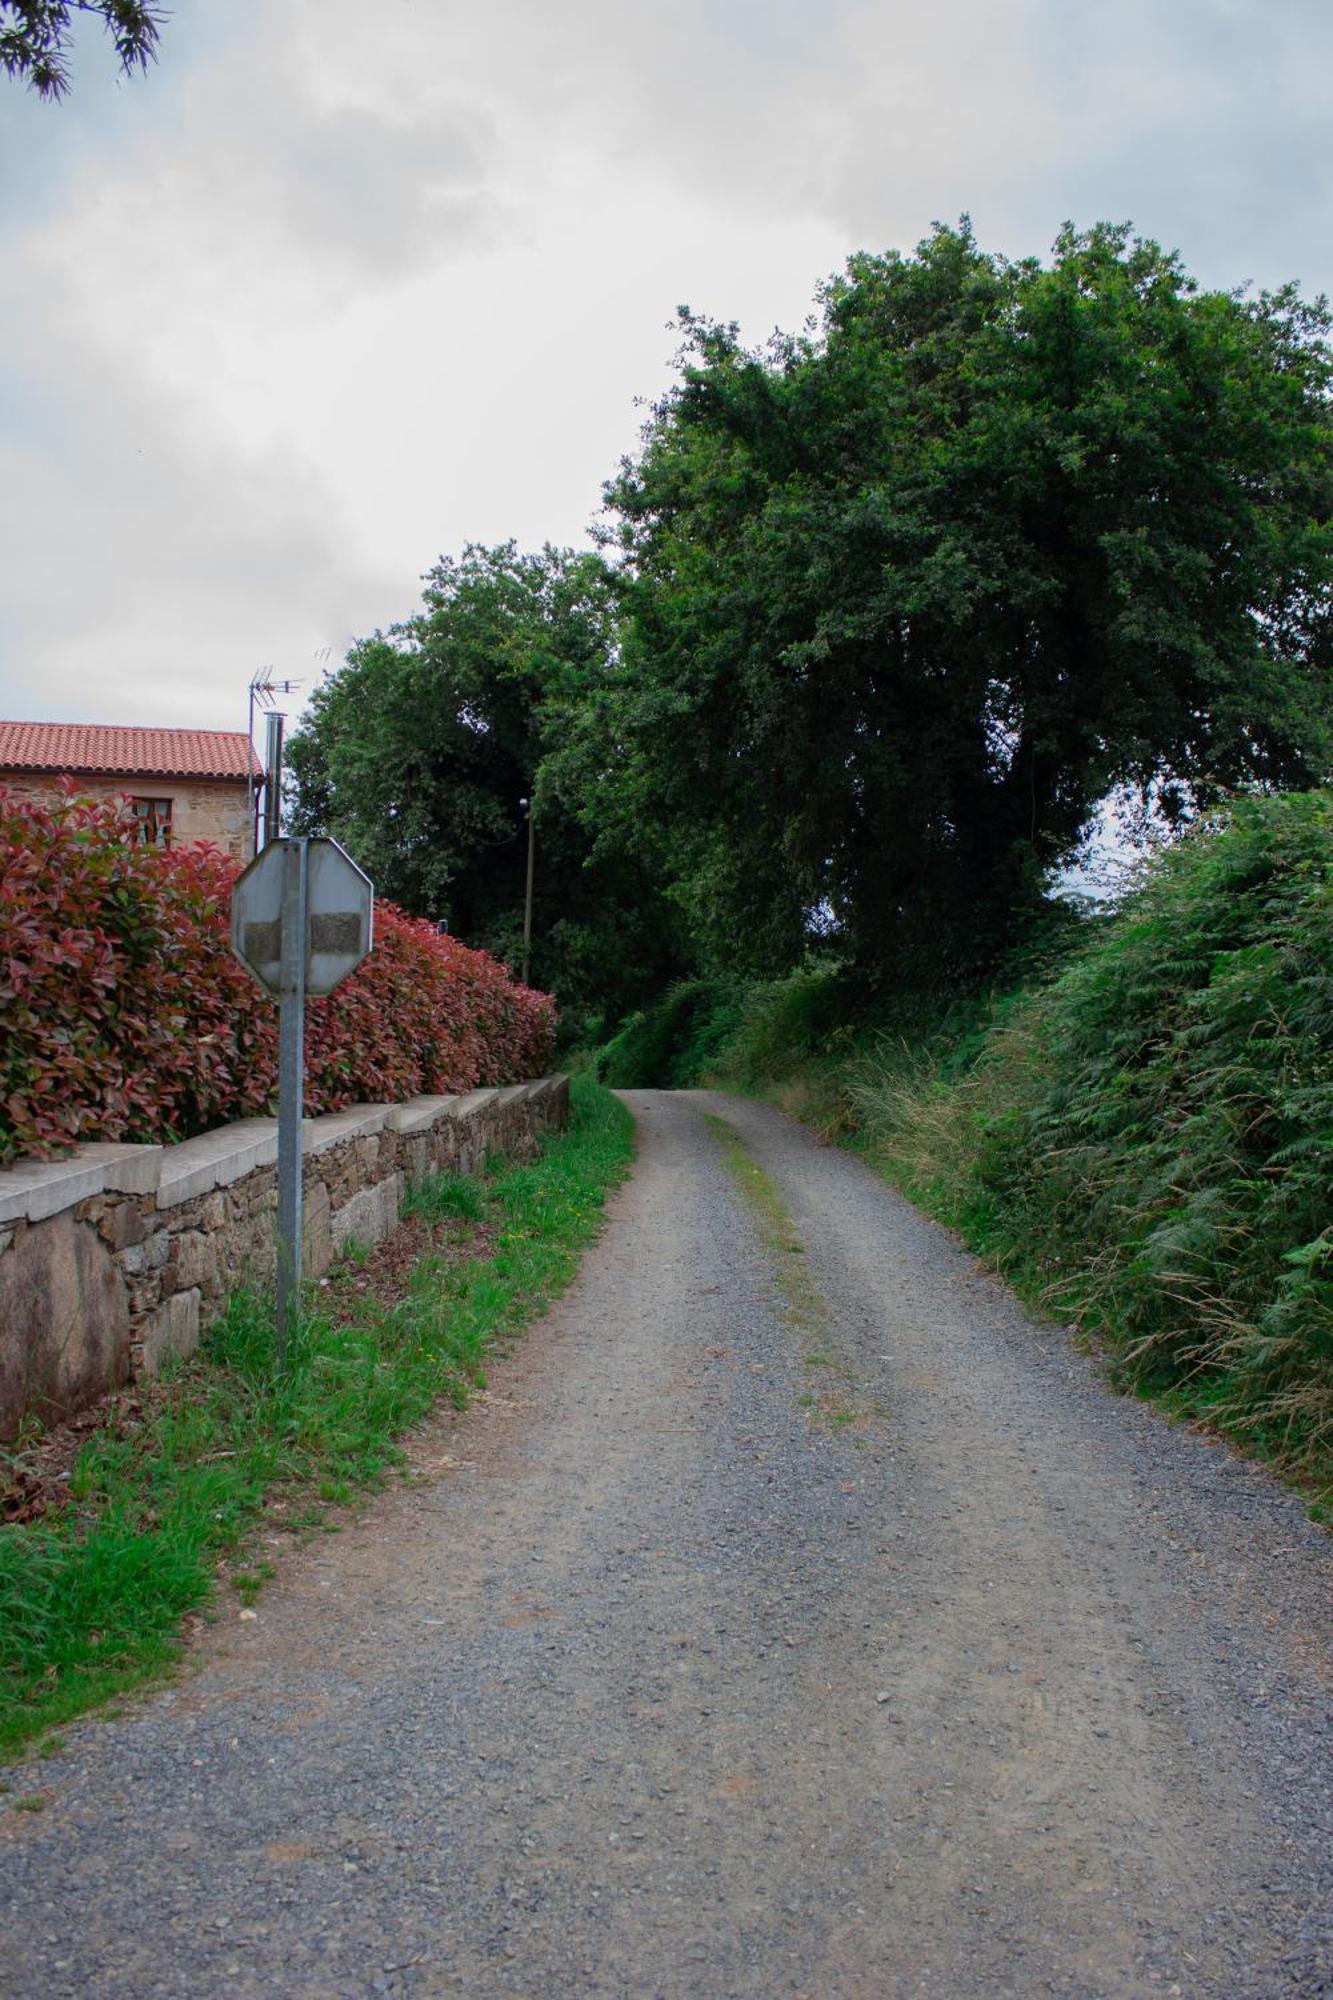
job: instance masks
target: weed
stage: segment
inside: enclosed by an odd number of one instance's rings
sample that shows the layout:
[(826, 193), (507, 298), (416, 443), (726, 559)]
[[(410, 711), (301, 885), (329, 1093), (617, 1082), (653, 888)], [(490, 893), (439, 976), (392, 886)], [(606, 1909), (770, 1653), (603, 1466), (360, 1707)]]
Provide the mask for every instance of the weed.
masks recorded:
[(803, 1356), (805, 1367), (830, 1370), (847, 1382), (847, 1395), (840, 1396), (827, 1389), (817, 1394), (800, 1394), (797, 1406), (810, 1412), (836, 1433), (868, 1418), (873, 1411), (860, 1405), (847, 1367), (824, 1341), (830, 1330), (829, 1308), (806, 1268), (788, 1260), (803, 1251), (794, 1234), (794, 1222), (779, 1188), (749, 1154), (733, 1128), (723, 1119), (707, 1113), (704, 1120), (720, 1140), (726, 1166), (753, 1217), (772, 1260), (775, 1277), (785, 1299), (789, 1324), (822, 1342)]
[(796, 1242), (793, 1220), (779, 1188), (751, 1157), (733, 1128), (724, 1119), (705, 1113), (705, 1121), (720, 1140), (726, 1167), (756, 1222), (760, 1235), (774, 1262), (775, 1275), (788, 1307), (790, 1320), (808, 1333), (819, 1333), (827, 1321), (827, 1305), (807, 1271), (787, 1261)]
[(255, 1566), (251, 1571), (233, 1571), (228, 1580), (246, 1604), (253, 1602), (263, 1588), (264, 1584), (275, 1576), (276, 1570), (272, 1563), (264, 1562)]
[(452, 1218), (476, 1222), (482, 1219), (486, 1211), (486, 1196), (481, 1183), (476, 1177), (441, 1173), (409, 1185), (404, 1197), (403, 1213), (432, 1223)]

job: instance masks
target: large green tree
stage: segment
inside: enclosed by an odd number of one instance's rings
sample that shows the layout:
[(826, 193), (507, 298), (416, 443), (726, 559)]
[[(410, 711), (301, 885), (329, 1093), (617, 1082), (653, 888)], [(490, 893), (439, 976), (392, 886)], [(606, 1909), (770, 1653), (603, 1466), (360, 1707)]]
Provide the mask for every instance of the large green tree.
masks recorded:
[(41, 97), (61, 99), (70, 89), (69, 50), (75, 22), (81, 16), (96, 16), (112, 38), (123, 74), (145, 69), (155, 59), (163, 10), (143, 0), (0, 0), (0, 68), (9, 76), (27, 80)]
[(967, 228), (937, 230), (913, 255), (857, 256), (823, 292), (820, 330), (749, 352), (733, 328), (685, 316), (682, 380), (653, 413), (641, 452), (610, 487), (626, 617), (623, 659), (563, 755), (585, 771), (585, 809), (599, 826), (641, 839), (716, 955), (761, 970), (789, 964), (821, 929), (876, 971), (975, 966), (1000, 948), (1113, 786), (1136, 785), (1171, 810), (1236, 784), (1305, 784), (1329, 774), (1333, 493), (1326, 309), (1285, 291), (1256, 298), (1197, 290), (1175, 257), (1115, 226), (1062, 234), (1048, 266), (984, 254)]
[(335, 833), (371, 874), (380, 892), (516, 965), (520, 957), (530, 810), (536, 863), (531, 978), (556, 992), (567, 1011), (618, 1014), (644, 1001), (693, 963), (681, 944), (682, 924), (664, 905), (644, 859), (615, 838), (603, 838), (599, 856), (552, 759), (572, 730), (597, 708), (616, 656), (615, 619), (610, 576), (599, 556), (552, 550), (529, 555), (509, 544), (442, 559), (427, 578), (423, 609), (403, 624), (359, 642), (317, 690), (289, 752), (295, 788), (294, 831)]

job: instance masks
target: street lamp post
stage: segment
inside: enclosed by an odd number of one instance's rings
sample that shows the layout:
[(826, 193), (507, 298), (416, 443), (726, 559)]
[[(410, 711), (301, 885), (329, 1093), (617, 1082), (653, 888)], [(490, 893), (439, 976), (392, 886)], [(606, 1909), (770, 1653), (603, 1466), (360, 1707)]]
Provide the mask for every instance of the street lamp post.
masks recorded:
[(526, 879), (521, 978), (526, 986), (529, 982), (534, 883), (535, 841), (532, 799), (521, 799), (520, 804), (526, 808), (528, 833)]

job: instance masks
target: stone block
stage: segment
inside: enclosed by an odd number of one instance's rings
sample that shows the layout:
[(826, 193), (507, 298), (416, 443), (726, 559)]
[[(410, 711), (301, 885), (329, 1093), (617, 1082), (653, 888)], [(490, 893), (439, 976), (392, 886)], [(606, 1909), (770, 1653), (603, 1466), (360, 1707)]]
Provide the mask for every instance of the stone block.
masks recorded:
[(492, 1088), (475, 1090), (460, 1097), (456, 1100), (451, 1116), (461, 1123), (474, 1119), (498, 1098), (499, 1092)]
[(34, 1411), (48, 1421), (65, 1417), (126, 1381), (130, 1367), (130, 1310), (126, 1285), (112, 1254), (93, 1228), (62, 1212), (16, 1232), (10, 1249), (0, 1261), (0, 1438), (13, 1437), (25, 1412)]
[(197, 1288), (212, 1294), (219, 1289), (219, 1262), (217, 1249), (211, 1236), (201, 1231), (186, 1231), (169, 1238), (173, 1289), (186, 1290)]
[(369, 1245), (379, 1241), (397, 1225), (401, 1198), (401, 1177), (396, 1174), (360, 1191), (331, 1215), (331, 1230), (334, 1247), (341, 1248), (350, 1238)]
[(141, 1199), (104, 1199), (101, 1213), (96, 1222), (98, 1233), (112, 1251), (122, 1251), (133, 1245), (140, 1243), (158, 1227), (156, 1213), (150, 1209), (146, 1213)]
[(198, 1228), (211, 1234), (221, 1229), (226, 1225), (228, 1215), (227, 1196), (219, 1190), (208, 1196), (201, 1202), (198, 1215), (196, 1219)]
[(0, 1224), (23, 1220), (36, 1223), (103, 1192), (105, 1186), (104, 1171), (100, 1164), (80, 1159), (77, 1155), (68, 1159), (52, 1161), (22, 1160), (0, 1171)]
[(273, 1119), (242, 1120), (165, 1150), (158, 1177), (157, 1208), (173, 1207), (231, 1184), (260, 1168), (274, 1165), (277, 1155), (277, 1121)]
[(163, 1364), (169, 1355), (187, 1357), (196, 1351), (200, 1338), (201, 1292), (196, 1288), (175, 1293), (135, 1329), (142, 1342), (142, 1365), (144, 1374), (153, 1378), (160, 1373)]
[(130, 1315), (136, 1319), (155, 1309), (161, 1301), (163, 1293), (161, 1273), (150, 1273), (141, 1278), (127, 1281), (127, 1296)]
[(304, 1121), (304, 1151), (309, 1158), (349, 1140), (377, 1135), (383, 1130), (390, 1111), (389, 1106), (360, 1104)]
[(331, 1223), (331, 1203), (327, 1186), (318, 1181), (308, 1181), (304, 1190), (303, 1211), (303, 1270), (306, 1277), (322, 1276), (333, 1260), (334, 1244)]
[(88, 1143), (78, 1147), (79, 1157), (103, 1169), (103, 1186), (110, 1191), (128, 1194), (156, 1193), (161, 1162), (165, 1151), (163, 1146), (154, 1144)]
[(390, 1108), (386, 1122), (389, 1129), (404, 1135), (415, 1135), (429, 1130), (460, 1101), (455, 1095), (443, 1096), (420, 1096)]
[(172, 1241), (167, 1231), (160, 1229), (155, 1233), (128, 1246), (119, 1255), (117, 1260), (121, 1269), (127, 1276), (137, 1278), (161, 1269), (167, 1262), (172, 1246)]

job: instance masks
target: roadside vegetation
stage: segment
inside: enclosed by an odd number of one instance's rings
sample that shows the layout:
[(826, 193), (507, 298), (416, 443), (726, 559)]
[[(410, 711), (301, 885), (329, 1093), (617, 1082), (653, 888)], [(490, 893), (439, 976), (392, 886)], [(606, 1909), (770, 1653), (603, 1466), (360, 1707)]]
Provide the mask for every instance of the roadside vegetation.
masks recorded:
[[(85, 1140), (174, 1141), (270, 1108), (277, 1089), (277, 1010), (230, 950), (229, 909), (237, 865), (210, 847), (156, 848), (135, 841), (135, 822), (125, 801), (88, 801), (68, 780), (66, 796), (53, 802), (16, 797), (0, 785), (0, 1168), (16, 1158), (47, 1157)], [(556, 1022), (552, 999), (511, 981), (505, 966), (381, 900), (376, 909), (376, 949), (331, 997), (311, 999), (307, 1012), (305, 1102), (312, 1114), (354, 1103), (458, 1092), (539, 1075), (549, 1062)]]
[(1099, 1341), (1115, 1379), (1223, 1432), (1333, 1499), (1333, 793), (1246, 799), (1158, 855), (1116, 914), (1076, 926), (1029, 958), (1022, 978), (952, 995), (910, 1018), (900, 1003), (851, 1021), (846, 982), (830, 972), (721, 993), (681, 990), (602, 1051), (602, 1072), (629, 1081), (715, 1082), (768, 1096), (866, 1154), (911, 1197), (956, 1229), (1044, 1312), (1075, 1322)]
[(1200, 288), (1173, 253), (1117, 224), (1063, 229), (1047, 258), (1008, 259), (979, 245), (966, 218), (906, 253), (859, 253), (818, 288), (810, 324), (751, 349), (728, 321), (682, 311), (677, 381), (647, 414), (639, 448), (608, 481), (599, 552), (470, 548), (430, 572), (420, 610), (356, 645), (320, 687), (291, 746), (300, 830), (337, 833), (404, 906), (513, 961), (532, 831), (536, 857), (531, 966), (578, 1039), (597, 1043), (679, 981), (784, 978), (824, 945), (873, 992), (973, 987), (1019, 947), (1108, 796), (1117, 792), (1179, 825), (1236, 789), (1310, 789), (1333, 769), (1329, 636), (1333, 597), (1333, 359), (1325, 301)]
[[(379, 839), (403, 900), (450, 893), (472, 944), (513, 932), (531, 813), (537, 853), (534, 961), (605, 1082), (678, 1087), (711, 1077), (767, 1094), (835, 1139), (864, 1147), (907, 1192), (961, 1231), (1033, 1300), (1101, 1341), (1118, 1379), (1214, 1424), (1315, 1483), (1330, 1476), (1333, 1110), (1330, 1106), (1329, 778), (1333, 776), (1333, 318), (1324, 299), (1199, 287), (1178, 256), (1122, 224), (1064, 228), (1047, 256), (1012, 260), (983, 248), (965, 217), (905, 253), (863, 251), (820, 286), (805, 329), (748, 347), (733, 323), (682, 309), (677, 380), (648, 412), (639, 446), (606, 484), (601, 553), (472, 549), (431, 573), (422, 612), (333, 671), (293, 749), (302, 809), (315, 826)], [(1118, 915), (1077, 916), (1051, 895), (1113, 799), (1128, 835), (1179, 835)]]
[[(0, 1530), (0, 1753), (169, 1667), (182, 1650), (182, 1619), (215, 1598), (221, 1564), (247, 1603), (265, 1573), (252, 1559), (256, 1524), (273, 1533), (319, 1528), (327, 1508), (406, 1470), (403, 1436), (443, 1398), (461, 1407), (483, 1378), (485, 1354), (496, 1340), (518, 1332), (566, 1286), (598, 1228), (605, 1197), (627, 1171), (632, 1148), (631, 1120), (611, 1096), (586, 1077), (574, 1080), (571, 1125), (529, 1165), (498, 1163), (476, 1179), (436, 1178), (415, 1192), (410, 1252), (395, 1261), (351, 1252), (327, 1288), (314, 1288), (285, 1372), (275, 1367), (271, 1302), (238, 1295), (192, 1361), (179, 1369), (130, 1421), (110, 1420), (88, 1438), (72, 1466), (66, 1498)], [(24, 1490), (22, 1449), (0, 1468), (0, 1489)]]
[[(1333, 925), (1330, 920), (1333, 612), (1333, 321), (1325, 300), (1198, 288), (1176, 256), (1119, 224), (1062, 230), (1047, 261), (985, 252), (965, 218), (905, 254), (858, 254), (820, 288), (807, 329), (747, 350), (734, 326), (683, 310), (678, 375), (611, 480), (598, 551), (469, 547), (431, 569), (420, 609), (358, 642), (324, 680), (291, 744), (292, 831), (339, 834), (397, 904), (371, 961), (311, 1017), (311, 1108), (537, 1073), (549, 1060), (554, 1006), (505, 972), (518, 960), (559, 1005), (565, 1046), (595, 1048), (603, 1082), (680, 1086), (707, 1079), (762, 1093), (870, 1157), (1047, 1310), (1080, 1321), (1122, 1379), (1326, 1487), (1333, 1458)], [(520, 1322), (563, 1281), (630, 1146), (622, 1114), (586, 1082), (575, 1131), (534, 1167), (433, 1194), (441, 1240), (392, 1299), (312, 1315), (287, 1378), (273, 1374), (266, 1311), (238, 1300), (196, 1363), (137, 1419), (101, 1430), (80, 1455), (68, 1504), (7, 1530), (0, 1551), (0, 1743), (55, 1721), (172, 1658), (181, 1620), (266, 1507), (300, 1511), (374, 1482), (402, 1463), (397, 1437), (443, 1393), (464, 1397), (488, 1337)], [(72, 803), (46, 827), (0, 800), (0, 1160), (90, 1137), (179, 1136), (268, 1101), (274, 1026), (226, 948), (227, 871), (214, 861), (135, 854), (104, 813)], [(1050, 894), (1110, 799), (1181, 838), (1114, 916), (1078, 920)]]

